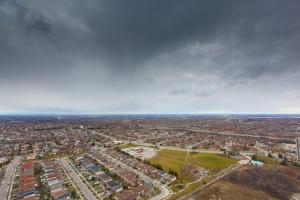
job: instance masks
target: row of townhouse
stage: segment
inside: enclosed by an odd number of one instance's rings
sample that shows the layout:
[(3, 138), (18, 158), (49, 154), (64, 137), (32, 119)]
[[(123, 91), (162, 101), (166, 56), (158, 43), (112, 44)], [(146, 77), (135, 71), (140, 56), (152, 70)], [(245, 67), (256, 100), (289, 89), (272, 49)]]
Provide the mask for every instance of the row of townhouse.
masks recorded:
[(29, 161), (25, 161), (27, 162), (23, 162), (20, 167), (20, 173), (18, 187), (18, 199), (21, 200), (36, 200), (37, 198), (36, 184), (35, 179), (33, 167), (33, 163)]
[(115, 196), (115, 200), (134, 200), (147, 198), (148, 199), (151, 195), (152, 191), (145, 185), (138, 185), (138, 186), (130, 188), (129, 190), (125, 190), (121, 192), (116, 194)]
[(71, 195), (67, 188), (64, 186), (64, 182), (62, 177), (60, 173), (59, 174), (58, 166), (53, 162), (43, 162), (41, 164), (43, 168), (44, 173), (43, 177), (42, 182), (48, 186), (50, 190), (50, 195), (53, 200), (66, 200), (71, 199)]
[[(133, 172), (123, 168), (119, 167), (117, 164), (110, 161), (104, 156), (98, 153), (93, 153), (92, 155), (96, 158), (99, 163), (110, 171), (110, 172), (115, 174), (121, 178), (126, 185), (127, 186), (127, 190), (120, 191), (120, 192), (115, 194), (115, 199), (120, 200), (127, 200), (134, 199), (132, 200), (143, 198), (149, 198), (152, 194), (154, 192), (153, 188), (151, 184), (145, 183), (139, 179), (137, 175)], [(102, 174), (97, 177), (101, 180), (101, 181), (107, 183), (111, 183), (112, 179), (109, 175), (106, 174)]]
[(117, 193), (122, 191), (123, 189), (123, 185), (118, 182), (112, 179), (112, 177), (108, 175), (97, 166), (94, 164), (90, 158), (78, 157), (76, 160), (78, 163), (88, 171), (93, 174), (97, 181), (98, 181), (107, 188), (110, 193)]
[(176, 181), (176, 176), (169, 174), (161, 170), (159, 170), (149, 165), (130, 156), (124, 153), (114, 149), (110, 149), (110, 150), (106, 152), (111, 156), (117, 159), (131, 167), (138, 170), (152, 178), (157, 180), (161, 182), (161, 183), (168, 184), (172, 183)]
[(141, 179), (140, 181), (139, 179), (135, 173), (127, 169), (122, 168), (120, 167), (115, 163), (111, 161), (110, 161), (103, 156), (97, 154), (98, 158), (101, 158), (97, 160), (101, 163), (101, 165), (108, 169), (111, 173), (115, 174), (121, 178), (126, 186), (130, 187), (135, 186), (142, 183)]

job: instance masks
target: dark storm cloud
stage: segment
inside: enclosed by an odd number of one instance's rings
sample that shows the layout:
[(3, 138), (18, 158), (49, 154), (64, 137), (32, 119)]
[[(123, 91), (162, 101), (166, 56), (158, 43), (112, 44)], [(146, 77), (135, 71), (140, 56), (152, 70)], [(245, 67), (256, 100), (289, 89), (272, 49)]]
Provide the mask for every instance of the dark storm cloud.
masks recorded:
[[(281, 54), (281, 48), (287, 53), (285, 49), (294, 46), (286, 56), (292, 57), (291, 62), (296, 59), (292, 52), (300, 46), (286, 38), (295, 35), (295, 30), (299, 29), (299, 23), (295, 19), (300, 16), (295, 2), (271, 1), (252, 1), (248, 3), (237, 1), (202, 1), (192, 0), (183, 2), (179, 0), (173, 1), (144, 1), (136, 0), (128, 2), (123, 1), (107, 0), (97, 1), (89, 0), (84, 3), (75, 1), (74, 5), (65, 8), (67, 15), (62, 15), (53, 8), (48, 8), (40, 3), (33, 1), (29, 5), (21, 1), (12, 1), (11, 6), (17, 9), (16, 13), (20, 24), (26, 31), (38, 31), (44, 34), (43, 38), (54, 29), (53, 36), (58, 42), (56, 48), (62, 48), (63, 52), (76, 51), (73, 46), (81, 50), (83, 54), (100, 57), (118, 70), (122, 68), (134, 69), (147, 60), (159, 54), (177, 49), (184, 45), (195, 42), (206, 43), (219, 39), (226, 40), (234, 39), (237, 44), (233, 47), (244, 52), (249, 59), (258, 59), (262, 62), (272, 54)], [(79, 21), (90, 31), (77, 36), (77, 28), (72, 28), (67, 24), (72, 18)], [(263, 69), (262, 63), (257, 63), (258, 67), (254, 65), (251, 74), (267, 72), (269, 68)], [(65, 4), (55, 0), (53, 4), (65, 6)], [(57, 21), (64, 17), (66, 25)], [(40, 5), (36, 7), (31, 5), (35, 3)], [(58, 18), (54, 19), (46, 19), (54, 16)], [(45, 11), (54, 13), (44, 14)]]
[[(86, 19), (88, 24), (97, 34), (95, 40), (103, 46), (111, 60), (115, 60), (116, 54), (120, 61), (141, 61), (164, 51), (179, 47), (177, 46), (195, 39), (203, 41), (209, 38), (216, 29), (222, 18), (230, 13), (230, 7), (223, 3), (212, 1), (205, 3), (198, 1), (190, 1), (186, 3), (182, 3), (182, 1), (139, 1), (137, 0), (130, 3), (122, 1), (99, 1), (100, 12), (98, 9), (88, 14)], [(214, 13), (220, 13), (217, 15)]]
[(51, 28), (49, 23), (47, 23), (42, 15), (37, 13), (36, 14), (32, 13), (31, 12), (29, 9), (22, 5), (21, 5), (14, 2), (12, 4), (17, 10), (17, 15), (19, 20), (22, 25), (24, 25), (25, 30), (30, 31), (38, 31), (44, 34), (50, 33), (51, 32)]
[[(129, 1), (111, 0), (64, 0), (43, 1), (33, 0), (24, 1), (18, 0), (0, 0), (0, 83), (7, 92), (24, 84), (36, 92), (43, 90), (48, 94), (58, 95), (65, 104), (74, 99), (94, 105), (100, 100), (114, 111), (141, 109), (146, 105), (161, 108), (162, 104), (156, 105), (152, 101), (163, 102), (171, 98), (180, 98), (187, 96), (203, 101), (232, 87), (241, 85), (270, 76), (289, 79), (291, 75), (297, 76), (299, 72), (300, 30), (300, 2), (293, 0), (240, 1), (236, 0), (224, 1), (211, 0), (207, 1), (191, 0), (184, 1), (180, 0), (133, 0)], [(123, 102), (111, 100), (120, 98), (126, 96)], [(295, 85), (296, 78), (292, 77), (294, 82), (290, 81), (286, 84)], [(91, 110), (93, 106), (79, 109)], [(196, 104), (187, 109), (195, 109)], [(90, 100), (82, 96), (91, 96)], [(44, 107), (42, 101), (38, 107)], [(300, 89), (293, 85), (293, 90)], [(158, 98), (148, 100), (154, 96)]]

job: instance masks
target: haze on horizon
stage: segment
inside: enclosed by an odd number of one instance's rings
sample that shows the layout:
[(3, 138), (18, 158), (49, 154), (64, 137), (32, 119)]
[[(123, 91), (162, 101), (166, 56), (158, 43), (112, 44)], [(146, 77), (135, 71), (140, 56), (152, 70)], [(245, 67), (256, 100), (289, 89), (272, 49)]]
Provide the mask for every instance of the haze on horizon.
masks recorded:
[(0, 113), (88, 113), (93, 114), (138, 113), (300, 113), (300, 1), (292, 0), (241, 1), (235, 0), (222, 1), (212, 0), (203, 1), (193, 0), (182, 1), (178, 0), (133, 0), (129, 1), (115, 0), (54, 0), (50, 1), (30, 0), (0, 0)]

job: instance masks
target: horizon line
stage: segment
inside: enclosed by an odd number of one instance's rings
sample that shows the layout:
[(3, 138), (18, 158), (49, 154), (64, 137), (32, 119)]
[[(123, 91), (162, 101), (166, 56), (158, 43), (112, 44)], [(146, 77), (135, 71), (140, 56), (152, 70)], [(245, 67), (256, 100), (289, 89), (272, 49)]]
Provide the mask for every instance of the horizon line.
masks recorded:
[(60, 116), (58, 115), (67, 116), (110, 116), (139, 115), (195, 115), (193, 116), (202, 115), (224, 115), (222, 116), (229, 115), (300, 115), (300, 113), (0, 113), (0, 116)]

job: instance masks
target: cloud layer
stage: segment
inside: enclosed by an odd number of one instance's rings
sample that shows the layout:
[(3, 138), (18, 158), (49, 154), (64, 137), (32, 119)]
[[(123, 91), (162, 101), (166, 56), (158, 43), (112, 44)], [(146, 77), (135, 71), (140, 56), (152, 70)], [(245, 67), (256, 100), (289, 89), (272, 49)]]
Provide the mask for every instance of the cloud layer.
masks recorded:
[(111, 0), (64, 0), (41, 1), (37, 0), (0, 0), (0, 112), (5, 113), (19, 112), (90, 113), (270, 113), (298, 113), (300, 109), (300, 20), (300, 2), (293, 0), (286, 1), (274, 0), (245, 2), (234, 0), (225, 1), (171, 0), (133, 0), (129, 1)]

